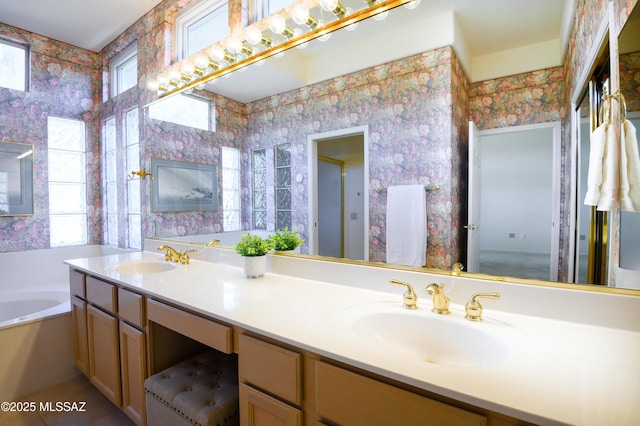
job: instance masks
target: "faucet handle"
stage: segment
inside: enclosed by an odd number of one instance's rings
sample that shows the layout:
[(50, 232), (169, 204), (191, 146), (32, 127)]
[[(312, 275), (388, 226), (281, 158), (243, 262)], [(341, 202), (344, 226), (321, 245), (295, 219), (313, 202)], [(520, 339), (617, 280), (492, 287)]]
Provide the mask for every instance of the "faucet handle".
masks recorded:
[(497, 299), (501, 298), (500, 297), (499, 293), (476, 293), (472, 295), (469, 301), (465, 306), (465, 313), (466, 311), (465, 319), (472, 321), (482, 321), (482, 317), (483, 307), (477, 299), (482, 298)]
[(417, 309), (417, 296), (411, 284), (397, 280), (391, 280), (390, 283), (392, 284), (405, 286), (407, 290), (403, 295), (403, 303), (404, 301), (403, 307), (406, 309), (410, 309), (412, 310)]
[(455, 276), (459, 276), (461, 272), (464, 268), (464, 265), (461, 263), (455, 263), (452, 268), (451, 275)]
[(431, 283), (425, 287), (427, 293), (433, 296), (433, 306), (432, 311), (438, 314), (446, 315), (451, 313), (449, 309), (450, 300), (444, 292), (444, 284)]
[(195, 249), (189, 249), (191, 250), (187, 250), (183, 253), (182, 254), (180, 258), (180, 263), (185, 264), (185, 265), (190, 263), (190, 258), (189, 253), (197, 253), (197, 250)]
[(165, 256), (165, 260), (170, 262), (173, 261), (178, 261), (178, 260), (177, 258), (176, 260), (174, 255), (175, 251), (170, 247), (166, 245), (162, 245), (157, 248), (157, 250), (163, 251), (161, 250), (166, 250)]

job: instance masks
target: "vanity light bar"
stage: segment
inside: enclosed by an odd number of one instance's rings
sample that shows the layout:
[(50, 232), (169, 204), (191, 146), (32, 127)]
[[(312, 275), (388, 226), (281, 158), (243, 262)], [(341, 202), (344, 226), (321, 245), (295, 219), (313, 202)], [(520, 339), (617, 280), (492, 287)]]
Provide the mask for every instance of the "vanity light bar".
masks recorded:
[[(344, 14), (336, 20), (324, 25), (309, 26), (310, 30), (299, 35), (295, 33), (290, 37), (285, 36), (285, 40), (279, 44), (265, 36), (261, 37), (260, 42), (265, 46), (265, 50), (257, 52), (252, 51), (253, 55), (249, 55), (245, 51), (246, 57), (242, 59), (222, 48), (221, 44), (226, 45), (227, 40), (207, 50), (214, 50), (217, 56), (223, 55), (220, 60), (227, 62), (227, 66), (215, 61), (217, 57), (212, 58), (206, 71), (200, 64), (195, 67), (200, 71), (187, 75), (179, 71), (182, 67), (182, 61), (173, 65), (166, 70), (157, 78), (157, 82), (147, 85), (151, 90), (155, 90), (158, 96), (162, 98), (198, 87), (203, 87), (204, 84), (237, 70), (318, 38), (371, 17), (403, 5), (411, 3), (415, 0), (389, 0), (378, 2), (373, 5), (348, 15)], [(203, 52), (199, 52), (196, 57), (201, 57)], [(212, 72), (205, 72), (210, 68)]]

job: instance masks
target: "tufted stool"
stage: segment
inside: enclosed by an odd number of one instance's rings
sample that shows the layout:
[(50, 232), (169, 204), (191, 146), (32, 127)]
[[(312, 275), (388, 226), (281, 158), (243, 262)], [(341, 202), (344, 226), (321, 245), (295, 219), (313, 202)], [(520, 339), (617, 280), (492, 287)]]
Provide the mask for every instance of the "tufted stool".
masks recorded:
[(151, 426), (198, 425), (208, 425), (223, 426), (239, 424), (239, 416), (237, 358), (234, 354), (229, 355), (213, 350), (198, 355), (154, 375), (145, 380), (147, 424)]

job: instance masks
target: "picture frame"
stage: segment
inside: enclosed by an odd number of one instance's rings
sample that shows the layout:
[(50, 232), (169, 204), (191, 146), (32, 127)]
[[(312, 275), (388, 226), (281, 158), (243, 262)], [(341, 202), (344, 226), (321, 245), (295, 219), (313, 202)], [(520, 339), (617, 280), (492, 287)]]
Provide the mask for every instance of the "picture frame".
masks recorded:
[(152, 212), (214, 211), (218, 210), (218, 185), (217, 166), (170, 160), (152, 159), (151, 166), (153, 176), (151, 204)]
[(34, 145), (25, 143), (4, 141), (0, 143), (0, 216), (21, 216), (34, 214), (33, 189), (33, 159)]

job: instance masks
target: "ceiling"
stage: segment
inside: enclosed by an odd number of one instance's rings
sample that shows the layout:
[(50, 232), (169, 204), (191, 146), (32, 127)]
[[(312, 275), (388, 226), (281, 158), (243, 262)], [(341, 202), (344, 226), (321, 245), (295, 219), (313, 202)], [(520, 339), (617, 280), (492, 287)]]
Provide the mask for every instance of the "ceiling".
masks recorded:
[[(575, 7), (575, 0), (421, 0), (421, 5), (413, 11), (402, 8), (395, 9), (385, 21), (366, 20), (354, 32), (341, 31), (324, 44), (314, 40), (305, 50), (293, 49), (280, 59), (270, 61), (261, 68), (251, 67), (244, 73), (238, 73), (214, 85), (207, 85), (208, 89), (243, 102), (248, 102), (337, 76), (446, 45), (453, 45), (470, 79), (474, 82), (472, 65), (475, 58), (558, 39), (552, 61), (533, 65), (531, 70), (560, 65)], [(162, 0), (27, 0), (13, 1), (0, 1), (0, 22), (68, 43), (92, 51), (99, 52), (137, 20), (158, 4)], [(363, 3), (363, 0), (342, 0), (347, 7), (351, 1)]]

